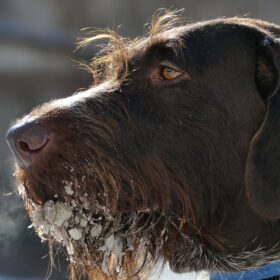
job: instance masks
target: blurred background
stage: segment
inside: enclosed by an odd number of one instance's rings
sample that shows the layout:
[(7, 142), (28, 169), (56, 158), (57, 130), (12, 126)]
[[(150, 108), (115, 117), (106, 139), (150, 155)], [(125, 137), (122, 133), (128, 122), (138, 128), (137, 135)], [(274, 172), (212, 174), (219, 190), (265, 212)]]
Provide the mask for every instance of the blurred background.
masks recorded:
[[(245, 15), (270, 21), (280, 24), (280, 0), (266, 0), (179, 0), (175, 1), (165, 0), (69, 0), (65, 1), (49, 0), (0, 0), (0, 160), (0, 280), (30, 279), (39, 280), (44, 279), (47, 272), (48, 259), (47, 254), (47, 244), (42, 244), (34, 234), (32, 229), (28, 229), (29, 221), (20, 198), (15, 194), (5, 195), (14, 191), (12, 171), (13, 160), (5, 142), (5, 132), (12, 123), (17, 118), (30, 111), (34, 106), (51, 99), (69, 95), (78, 89), (87, 88), (91, 82), (91, 78), (89, 74), (74, 67), (74, 60), (84, 59), (89, 60), (97, 51), (93, 48), (89, 49), (84, 53), (73, 53), (77, 37), (81, 36), (80, 30), (86, 27), (109, 28), (116, 29), (121, 24), (120, 33), (125, 36), (135, 37), (143, 34), (143, 26), (158, 8), (185, 8), (185, 16), (192, 21), (227, 16)], [(54, 280), (67, 279), (64, 256), (56, 260), (57, 268), (50, 278)], [(195, 274), (178, 277), (166, 271), (161, 279), (196, 279)]]

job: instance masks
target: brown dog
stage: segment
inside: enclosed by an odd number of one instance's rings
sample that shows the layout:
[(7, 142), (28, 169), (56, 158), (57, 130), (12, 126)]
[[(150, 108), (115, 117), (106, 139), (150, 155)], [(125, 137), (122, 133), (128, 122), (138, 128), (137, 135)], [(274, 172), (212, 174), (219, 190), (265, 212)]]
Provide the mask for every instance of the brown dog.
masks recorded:
[(143, 279), (147, 270), (153, 267), (158, 260), (168, 261), (173, 271), (180, 272), (204, 270), (239, 271), (263, 265), (280, 257), (279, 237), (280, 231), (280, 147), (280, 102), (279, 81), (280, 47), (276, 39), (280, 32), (280, 27), (266, 22), (244, 18), (228, 18), (176, 26), (178, 22), (175, 13), (168, 13), (152, 21), (150, 33), (147, 37), (131, 41), (124, 40), (114, 33), (88, 38), (83, 42), (88, 43), (100, 38), (110, 39), (110, 43), (103, 53), (93, 61), (91, 68), (95, 75), (95, 84), (89, 89), (67, 98), (54, 101), (37, 108), (11, 128), (7, 136), (18, 163), (17, 180), (36, 231), (44, 240), (57, 241), (66, 247), (70, 260), (73, 278), (84, 273), (90, 279)]

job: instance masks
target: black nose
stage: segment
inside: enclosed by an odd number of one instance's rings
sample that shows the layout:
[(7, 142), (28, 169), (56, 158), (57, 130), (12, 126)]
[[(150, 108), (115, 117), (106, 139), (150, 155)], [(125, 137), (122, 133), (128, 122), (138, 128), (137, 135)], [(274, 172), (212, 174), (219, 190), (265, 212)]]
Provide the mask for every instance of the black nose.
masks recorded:
[(26, 168), (30, 165), (32, 160), (42, 149), (42, 148), (46, 146), (49, 140), (49, 136), (47, 131), (41, 124), (29, 122), (30, 123), (19, 124), (11, 127), (7, 133), (7, 141), (9, 145), (15, 156), (18, 163), (21, 167)]

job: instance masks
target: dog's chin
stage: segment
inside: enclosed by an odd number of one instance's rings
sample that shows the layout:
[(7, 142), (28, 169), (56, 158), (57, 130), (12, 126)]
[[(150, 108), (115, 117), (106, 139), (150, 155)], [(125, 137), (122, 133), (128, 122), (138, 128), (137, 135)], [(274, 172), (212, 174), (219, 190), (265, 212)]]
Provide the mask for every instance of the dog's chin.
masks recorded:
[(19, 191), (23, 197), (24, 201), (32, 222), (32, 226), (41, 239), (61, 245), (66, 249), (71, 267), (79, 274), (81, 272), (90, 275), (99, 275), (96, 279), (134, 279), (134, 276), (143, 279), (161, 258), (163, 246), (167, 238), (167, 231), (165, 227), (165, 217), (158, 213), (153, 213), (148, 209), (142, 209), (141, 211), (123, 212), (114, 213), (97, 200), (93, 201), (87, 193), (76, 193), (70, 185), (65, 186), (65, 194), (62, 202), (57, 195), (41, 204), (34, 200), (28, 195), (27, 186), (20, 185)]

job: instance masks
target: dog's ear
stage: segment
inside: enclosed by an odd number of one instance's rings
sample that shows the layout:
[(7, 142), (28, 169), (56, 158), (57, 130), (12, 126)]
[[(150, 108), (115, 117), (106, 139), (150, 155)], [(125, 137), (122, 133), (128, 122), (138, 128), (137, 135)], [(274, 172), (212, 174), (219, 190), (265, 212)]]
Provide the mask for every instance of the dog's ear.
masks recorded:
[(256, 81), (261, 95), (266, 103), (267, 107), (266, 115), (262, 124), (252, 140), (247, 161), (245, 181), (249, 202), (252, 207), (262, 216), (267, 219), (276, 219), (280, 218), (280, 42), (270, 37), (263, 37), (257, 52), (257, 60)]

